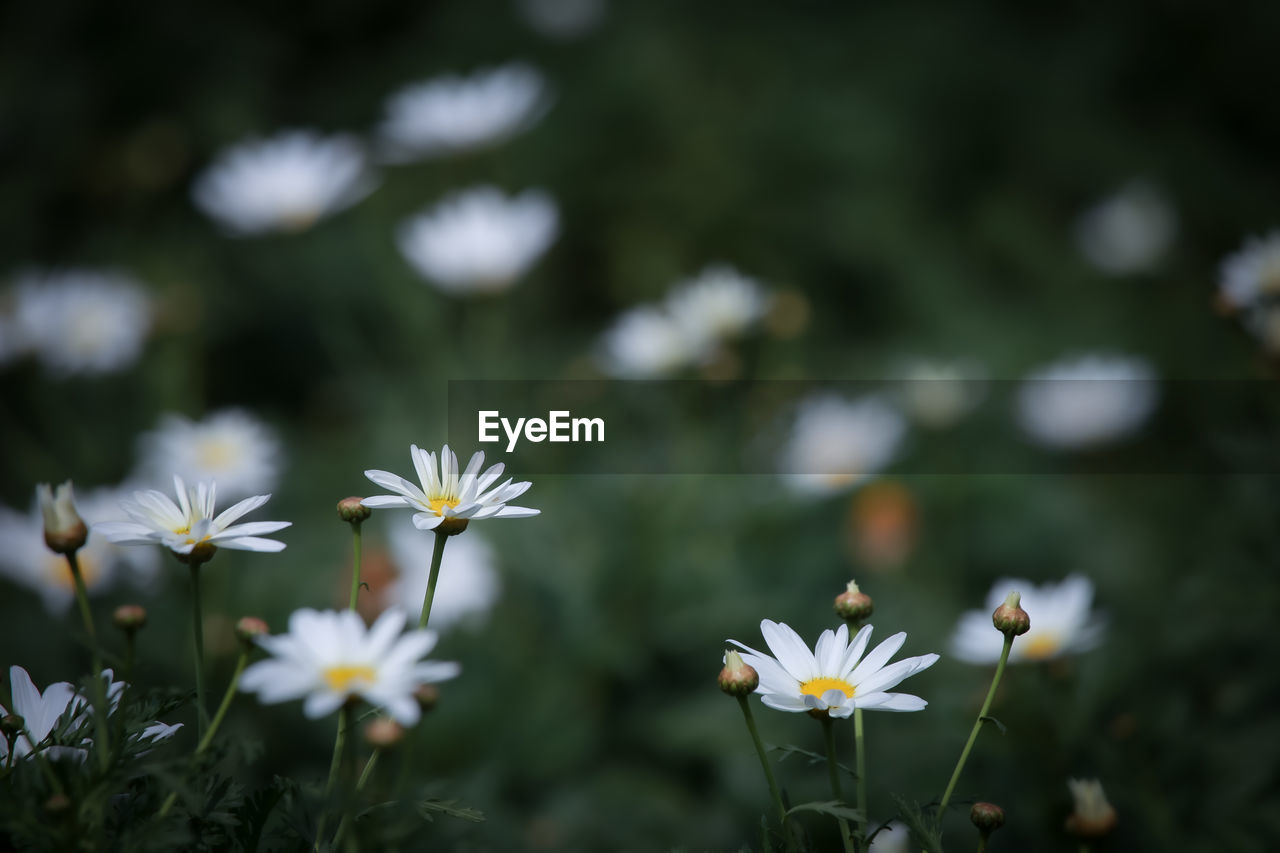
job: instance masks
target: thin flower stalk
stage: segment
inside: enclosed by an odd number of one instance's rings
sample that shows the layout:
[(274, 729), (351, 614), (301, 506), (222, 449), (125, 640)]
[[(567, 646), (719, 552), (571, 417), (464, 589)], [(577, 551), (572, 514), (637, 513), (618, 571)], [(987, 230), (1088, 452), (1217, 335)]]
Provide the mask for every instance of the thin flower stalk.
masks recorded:
[[(844, 798), (839, 777), (839, 768), (836, 759), (835, 738), (832, 719), (829, 715), (825, 715), (820, 718), (823, 729), (830, 783), (833, 796), (843, 804)], [(855, 847), (848, 823), (843, 817), (837, 817), (843, 845), (846, 853), (855, 853)]]
[(339, 775), (345, 748), (346, 733), (351, 724), (351, 706), (349, 702), (342, 706), (340, 710), (329, 774), (324, 791), (324, 798), (326, 811), (322, 812), (318, 822), (314, 846), (315, 853), (320, 851), (328, 816), (327, 808)]
[(758, 755), (770, 792), (771, 797), (778, 812), (780, 822), (784, 835), (789, 838), (788, 827), (788, 817), (777, 782), (767, 757), (767, 752), (757, 729), (747, 696), (736, 696), (743, 713), (745, 722)]
[[(199, 758), (210, 746), (218, 729), (223, 721), (237, 691), (241, 676), (247, 664), (250, 650), (246, 649), (241, 652), (226, 691), (215, 715), (193, 754), (193, 758)], [(177, 790), (170, 792), (162, 806), (158, 816), (163, 819), (171, 809), (177, 799)]]
[[(98, 673), (102, 672), (101, 657), (96, 632), (89, 606), (87, 592), (76, 553), (73, 549), (65, 554), (74, 581), (79, 609), (84, 622), (90, 645), (92, 661), (92, 672)], [(96, 735), (98, 739), (98, 752), (100, 768), (105, 771), (109, 763), (110, 741), (107, 714), (106, 689), (99, 677), (93, 677), (94, 691), (94, 714)]]
[(424, 629), (427, 625), (435, 593), (444, 550), (448, 537), (447, 535), (437, 532), (423, 605), (418, 624), (418, 629)]
[(988, 692), (940, 802), (938, 809), (939, 821), (944, 814), (965, 764), (989, 711), (1007, 663), (1014, 638), (1013, 633), (1006, 633), (1001, 654)]
[[(365, 765), (354, 789), (354, 794), (358, 796), (367, 784), (382, 752), (382, 749), (375, 749)], [(345, 812), (335, 834), (332, 846), (335, 849), (339, 847), (351, 822), (350, 813)]]
[(350, 593), (349, 610), (355, 611), (361, 582), (361, 520), (355, 520), (351, 522), (353, 542), (353, 556), (352, 585)]
[(854, 710), (855, 744), (855, 762), (857, 777), (857, 788), (856, 797), (859, 814), (858, 821), (858, 841), (860, 849), (866, 844), (867, 832), (867, 794), (868, 788), (866, 768), (866, 748), (864, 736), (863, 713), (861, 707)]

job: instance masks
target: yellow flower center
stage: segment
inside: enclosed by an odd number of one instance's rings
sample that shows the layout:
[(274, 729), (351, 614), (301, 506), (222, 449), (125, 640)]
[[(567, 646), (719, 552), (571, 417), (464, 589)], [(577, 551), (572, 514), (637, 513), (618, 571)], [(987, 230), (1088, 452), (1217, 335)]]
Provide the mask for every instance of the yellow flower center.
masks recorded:
[(428, 504), (430, 509), (438, 515), (444, 515), (442, 508), (446, 506), (450, 508), (456, 507), (460, 501), (456, 498), (436, 498), (429, 500)]
[(235, 456), (235, 448), (232, 442), (219, 438), (210, 438), (200, 442), (197, 448), (196, 454), (200, 465), (207, 470), (222, 470), (230, 466)]
[(330, 689), (336, 692), (350, 689), (354, 682), (370, 684), (376, 680), (376, 674), (373, 667), (365, 665), (341, 665), (328, 668), (323, 671), (323, 677), (326, 684)]
[(1021, 644), (1021, 651), (1024, 658), (1037, 661), (1052, 657), (1060, 651), (1061, 645), (1060, 639), (1056, 634), (1046, 633), (1040, 633), (1030, 638)]
[[(53, 584), (70, 590), (74, 590), (74, 581), (67, 561), (63, 556), (51, 554), (45, 561), (45, 576)], [(77, 552), (77, 560), (82, 578), (87, 588), (93, 588), (98, 580), (101, 573), (101, 566), (99, 560), (86, 549), (82, 549)]]
[(801, 694), (819, 697), (832, 690), (839, 690), (848, 698), (854, 697), (856, 690), (854, 686), (841, 679), (826, 677), (819, 677), (803, 683), (800, 688)]

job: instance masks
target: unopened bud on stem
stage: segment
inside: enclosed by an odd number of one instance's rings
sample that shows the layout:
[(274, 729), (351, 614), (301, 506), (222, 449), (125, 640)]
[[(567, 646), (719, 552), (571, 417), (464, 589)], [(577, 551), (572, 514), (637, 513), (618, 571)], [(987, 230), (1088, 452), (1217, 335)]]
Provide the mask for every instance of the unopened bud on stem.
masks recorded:
[(116, 627), (131, 637), (147, 623), (147, 611), (143, 606), (135, 604), (126, 604), (116, 608), (113, 614), (113, 622)]
[(341, 520), (351, 523), (359, 523), (369, 518), (373, 511), (362, 503), (362, 497), (352, 496), (340, 500), (337, 504), (337, 510)]
[(1001, 827), (1005, 821), (1005, 815), (1003, 809), (997, 805), (986, 802), (978, 802), (973, 805), (970, 812), (970, 820), (977, 828), (984, 839)]
[(44, 523), (44, 535), (47, 546), (56, 553), (63, 554), (73, 553), (83, 547), (88, 538), (88, 529), (75, 508), (73, 490), (71, 481), (67, 481), (57, 487), (56, 494), (49, 484), (40, 484), (37, 488), (38, 499)]
[(846, 591), (837, 596), (835, 600), (835, 609), (838, 615), (845, 620), (853, 622), (865, 620), (871, 616), (874, 608), (872, 598), (861, 591), (855, 582), (851, 580), (847, 585)]
[(235, 633), (238, 639), (246, 649), (252, 649), (255, 645), (255, 638), (261, 636), (269, 634), (269, 627), (265, 621), (256, 617), (243, 617), (235, 624)]
[(726, 650), (724, 667), (719, 674), (718, 682), (721, 690), (727, 694), (740, 697), (749, 695), (759, 686), (759, 675), (755, 669), (743, 661), (739, 653), (734, 650)]
[(1003, 603), (993, 612), (993, 623), (996, 628), (1007, 636), (1015, 637), (1027, 633), (1031, 627), (1030, 616), (1020, 607), (1020, 594), (1016, 592), (1010, 592)]
[(1073, 780), (1068, 780), (1068, 785), (1075, 800), (1074, 811), (1066, 820), (1065, 825), (1066, 830), (1081, 839), (1098, 839), (1108, 835), (1117, 823), (1117, 814), (1106, 798), (1101, 783), (1097, 780)]
[(379, 718), (369, 722), (364, 731), (364, 738), (369, 745), (376, 749), (385, 749), (396, 745), (404, 738), (406, 731), (402, 725), (390, 718)]

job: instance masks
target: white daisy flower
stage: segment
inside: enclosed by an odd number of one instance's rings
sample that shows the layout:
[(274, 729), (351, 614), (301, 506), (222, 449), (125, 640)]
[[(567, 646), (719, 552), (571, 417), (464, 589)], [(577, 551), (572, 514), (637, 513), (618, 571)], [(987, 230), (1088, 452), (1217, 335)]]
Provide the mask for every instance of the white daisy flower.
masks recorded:
[(477, 71), (469, 76), (447, 75), (403, 88), (388, 98), (385, 107), (386, 115), (378, 131), (385, 158), (391, 162), (404, 162), (420, 158), (468, 150), (503, 141), (530, 126), (543, 114), (547, 106), (546, 84), (543, 77), (535, 68), (519, 63), (511, 63), (500, 67)]
[[(0, 506), (0, 574), (38, 594), (47, 611), (54, 615), (64, 612), (75, 598), (75, 588), (66, 558), (50, 550), (45, 543), (43, 516), (38, 506), (25, 515)], [(93, 597), (110, 588), (123, 571), (136, 582), (144, 582), (153, 575), (157, 563), (155, 554), (121, 547), (110, 542), (100, 533), (95, 534), (92, 529), (93, 523), (122, 518), (119, 508), (120, 491), (113, 489), (81, 491), (76, 495), (75, 504), (90, 531), (86, 544), (77, 551), (77, 560), (88, 594)]]
[(903, 369), (898, 398), (903, 408), (914, 421), (931, 428), (940, 429), (953, 426), (976, 408), (985, 394), (985, 372), (977, 365), (964, 361), (937, 361), (917, 360)]
[(353, 137), (343, 135), (325, 136), (309, 130), (286, 131), (266, 139), (251, 139), (227, 149), (199, 176), (193, 188), (193, 200), (202, 211), (233, 234), (243, 236), (274, 232), (294, 232), (304, 230), (323, 218), (344, 209), (363, 199), (376, 185), (363, 148)]
[(271, 491), (278, 482), (281, 453), (280, 442), (272, 429), (249, 413), (238, 408), (216, 412), (197, 422), (173, 413), (162, 417), (159, 428), (140, 437), (141, 469), (150, 483), (159, 484), (175, 474), (189, 482), (215, 481), (225, 497), (239, 497)]
[(983, 664), (998, 662), (1005, 638), (992, 624), (992, 612), (1002, 604), (1010, 590), (1021, 593), (1021, 607), (1030, 616), (1031, 628), (1027, 633), (1016, 638), (1010, 651), (1009, 662), (1039, 661), (1088, 650), (1100, 644), (1104, 631), (1104, 621), (1091, 614), (1093, 583), (1082, 575), (1071, 575), (1060, 582), (1037, 586), (1024, 579), (1001, 578), (993, 585), (987, 597), (987, 609), (968, 611), (962, 615), (950, 639), (950, 651), (953, 656), (968, 663)]
[(241, 517), (264, 504), (271, 495), (260, 495), (244, 499), (215, 516), (216, 483), (204, 482), (188, 488), (180, 477), (174, 476), (174, 484), (178, 500), (177, 505), (164, 493), (153, 490), (138, 491), (120, 505), (132, 520), (100, 523), (92, 528), (113, 542), (126, 545), (161, 544), (180, 556), (199, 554), (207, 559), (217, 547), (264, 552), (277, 552), (285, 549), (285, 543), (260, 537), (264, 534), (273, 533), (290, 526), (292, 522), (250, 522), (234, 524)]
[(708, 352), (720, 341), (736, 337), (746, 332), (764, 316), (770, 305), (770, 296), (760, 284), (727, 265), (714, 265), (708, 267), (694, 278), (677, 284), (666, 299), (665, 309), (690, 341), (690, 345), (695, 351)]
[[(23, 667), (10, 666), (9, 676), (13, 705), (12, 712), (24, 719), (24, 733), (14, 740), (14, 758), (22, 758), (38, 752), (51, 759), (70, 758), (83, 761), (92, 738), (82, 738), (77, 746), (45, 744), (65, 714), (72, 729), (82, 726), (92, 714), (92, 706), (70, 683), (60, 682), (49, 685), (42, 694)], [(171, 737), (183, 724), (166, 725), (155, 721), (133, 739), (152, 743)], [(113, 671), (107, 668), (101, 675), (106, 684), (110, 717), (117, 709), (126, 682), (113, 680)], [(0, 766), (8, 760), (8, 743), (0, 737)], [(0, 717), (11, 712), (0, 705)]]
[(865, 397), (852, 402), (829, 394), (808, 398), (799, 406), (788, 443), (781, 453), (781, 471), (795, 490), (803, 493), (826, 494), (850, 487), (883, 469), (893, 461), (906, 431), (906, 421), (899, 411), (878, 397)]
[(256, 642), (273, 657), (248, 666), (242, 676), (240, 690), (257, 693), (262, 704), (275, 704), (305, 697), (303, 712), (309, 718), (324, 717), (337, 709), (354, 696), (384, 710), (398, 722), (409, 727), (417, 722), (421, 711), (413, 692), (421, 685), (453, 679), (461, 671), (457, 663), (420, 660), (437, 644), (435, 631), (415, 630), (401, 634), (406, 618), (404, 611), (386, 610), (368, 630), (353, 611), (317, 611), (303, 608), (291, 614), (288, 634), (256, 637)]
[(795, 712), (826, 711), (833, 718), (848, 718), (856, 709), (907, 712), (923, 710), (928, 702), (914, 695), (886, 692), (907, 678), (932, 666), (940, 657), (935, 653), (909, 658), (887, 665), (889, 660), (903, 645), (907, 636), (904, 631), (891, 636), (863, 657), (873, 626), (865, 624), (850, 643), (847, 625), (843, 624), (835, 631), (824, 630), (812, 652), (797, 633), (785, 624), (766, 619), (761, 622), (760, 630), (774, 656), (765, 655), (735, 640), (728, 640), (744, 650), (743, 660), (758, 671), (760, 682), (756, 690), (765, 705), (778, 710)]
[(601, 369), (617, 378), (640, 379), (667, 376), (695, 363), (701, 358), (690, 339), (672, 316), (662, 310), (649, 306), (641, 306), (623, 313), (602, 338), (598, 358)]
[(1155, 373), (1149, 364), (1139, 358), (1105, 354), (1086, 354), (1062, 359), (1031, 373), (1019, 387), (1017, 402), (1017, 415), (1020, 426), (1033, 441), (1049, 448), (1072, 449), (1092, 447), (1116, 441), (1136, 431), (1148, 418), (1155, 408), (1157, 393)]
[(1122, 275), (1150, 270), (1170, 248), (1177, 230), (1177, 215), (1167, 196), (1156, 187), (1143, 181), (1134, 180), (1084, 213), (1076, 222), (1075, 235), (1077, 246), (1086, 259), (1101, 271), (1115, 275)]
[(506, 505), (529, 489), (531, 482), (512, 483), (512, 477), (495, 486), (505, 467), (503, 463), (494, 464), (482, 474), (478, 473), (483, 463), (484, 454), (481, 450), (472, 456), (466, 469), (459, 474), (458, 459), (446, 444), (442, 449), (437, 467), (436, 455), (411, 444), (411, 455), (421, 487), (390, 472), (379, 470), (365, 470), (365, 476), (372, 482), (397, 494), (366, 497), (361, 502), (370, 508), (405, 507), (416, 510), (412, 518), (414, 526), (421, 530), (433, 530), (446, 524), (446, 532), (459, 531), (472, 519), (529, 517), (541, 513), (538, 509)]
[[(479, 536), (469, 534), (452, 542), (444, 555), (430, 613), (432, 628), (443, 633), (460, 624), (482, 618), (491, 610), (499, 595), (501, 587), (492, 547)], [(389, 533), (389, 545), (399, 577), (382, 593), (389, 606), (402, 610), (416, 623), (424, 601), (433, 549), (430, 539), (419, 534), (414, 526), (401, 516)]]
[(152, 324), (152, 305), (144, 287), (133, 278), (120, 273), (85, 270), (27, 272), (16, 279), (13, 294), (13, 311), (8, 335), (13, 351), (32, 352), (50, 372), (60, 375), (112, 373), (125, 369), (138, 360)]
[(1236, 310), (1247, 310), (1263, 302), (1272, 301), (1280, 296), (1280, 230), (1274, 230), (1260, 238), (1249, 238), (1240, 250), (1224, 259), (1221, 264), (1219, 274), (1219, 296), (1227, 306)]
[(496, 187), (482, 186), (450, 195), (433, 207), (402, 223), (397, 231), (397, 242), (402, 253), (418, 273), (445, 292), (453, 294), (504, 292), (524, 275), (555, 240), (560, 224), (555, 202), (543, 192), (530, 190), (509, 199)]

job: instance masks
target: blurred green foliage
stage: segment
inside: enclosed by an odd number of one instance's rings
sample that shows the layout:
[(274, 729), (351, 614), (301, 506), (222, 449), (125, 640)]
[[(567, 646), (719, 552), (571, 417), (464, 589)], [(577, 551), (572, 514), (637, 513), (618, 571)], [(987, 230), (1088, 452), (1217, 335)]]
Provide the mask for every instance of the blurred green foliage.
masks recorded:
[[(1092, 475), (1066, 462), (1055, 476), (905, 476), (920, 522), (907, 562), (877, 575), (848, 549), (849, 499), (796, 501), (768, 477), (539, 476), (527, 498), (540, 518), (484, 524), (499, 552), (506, 592), (486, 627), (448, 635), (437, 654), (465, 669), (416, 733), (409, 776), (428, 794), (482, 810), (480, 825), (438, 816), (408, 849), (503, 850), (729, 850), (755, 844), (768, 797), (734, 702), (714, 687), (725, 637), (756, 644), (761, 617), (788, 622), (809, 639), (836, 623), (829, 602), (852, 575), (875, 597), (877, 637), (908, 630), (907, 654), (944, 651), (943, 662), (910, 683), (931, 705), (923, 714), (868, 716), (873, 821), (893, 816), (892, 792), (925, 803), (939, 796), (990, 675), (945, 657), (949, 630), (1001, 574), (1046, 581), (1079, 571), (1093, 579), (1111, 627), (1103, 650), (1050, 665), (1012, 668), (994, 711), (1010, 731), (984, 731), (957, 795), (1001, 803), (1010, 817), (991, 850), (1066, 850), (1067, 776), (1098, 776), (1121, 816), (1108, 850), (1271, 850), (1280, 836), (1280, 678), (1276, 677), (1280, 490), (1275, 471), (1275, 385), (1252, 340), (1210, 310), (1218, 260), (1248, 236), (1278, 224), (1280, 120), (1268, 88), (1278, 5), (1126, 4), (611, 3), (600, 30), (569, 43), (539, 38), (506, 2), (9, 4), (0, 15), (1, 265), (112, 265), (134, 270), (163, 301), (161, 324), (140, 365), (120, 377), (54, 380), (26, 362), (0, 372), (4, 503), (25, 509), (37, 481), (115, 484), (129, 472), (136, 435), (168, 410), (196, 416), (227, 405), (249, 406), (286, 436), (287, 473), (266, 517), (293, 520), (283, 556), (222, 553), (206, 571), (214, 696), (233, 666), (229, 624), (250, 611), (281, 629), (291, 609), (340, 603), (348, 534), (331, 509), (338, 497), (371, 492), (364, 468), (405, 469), (407, 445), (441, 443), (447, 379), (584, 377), (597, 336), (615, 314), (718, 258), (808, 299), (813, 322), (800, 338), (763, 341), (753, 363), (758, 378), (875, 378), (905, 355), (972, 356), (1006, 379), (1070, 349), (1114, 348), (1146, 355), (1166, 378), (1241, 379), (1239, 408), (1197, 412), (1185, 429), (1222, 452), (1224, 474)], [(503, 146), (458, 158), (387, 169), (368, 200), (301, 235), (228, 240), (190, 206), (189, 181), (226, 144), (289, 126), (364, 132), (376, 122), (383, 97), (404, 82), (517, 58), (537, 64), (553, 81), (556, 103), (539, 125)], [(446, 192), (479, 181), (550, 190), (563, 210), (558, 244), (509, 295), (461, 304), (422, 284), (393, 248), (394, 224)], [(1160, 183), (1177, 203), (1181, 236), (1157, 272), (1116, 280), (1091, 269), (1076, 253), (1069, 229), (1080, 210), (1137, 174)], [(297, 704), (261, 708), (245, 697), (233, 709), (227, 732), (263, 750), (234, 774), (249, 788), (281, 776), (316, 786), (327, 771), (333, 720), (304, 721)], [(79, 677), (87, 664), (73, 612), (52, 622), (28, 591), (0, 585), (0, 658), (27, 667), (37, 684)], [(141, 638), (137, 682), (146, 687), (188, 683), (186, 579), (176, 570), (141, 597), (153, 615)], [(813, 721), (760, 709), (756, 716), (769, 743), (820, 749)], [(790, 757), (778, 769), (793, 802), (827, 798), (823, 771)], [(1006, 413), (982, 411), (974, 447), (1016, 441)], [(136, 594), (122, 588), (95, 601), (98, 621)], [(946, 824), (956, 849), (972, 843), (959, 809)], [(909, 452), (927, 460), (935, 437), (921, 433)], [(835, 844), (834, 827), (813, 820), (815, 838)]]

